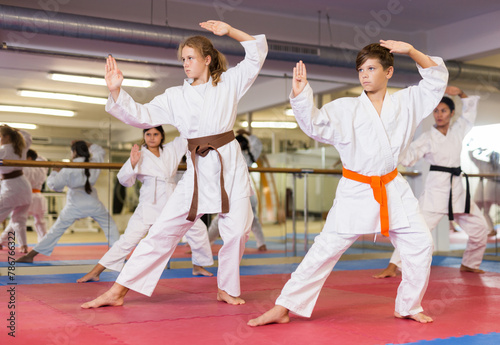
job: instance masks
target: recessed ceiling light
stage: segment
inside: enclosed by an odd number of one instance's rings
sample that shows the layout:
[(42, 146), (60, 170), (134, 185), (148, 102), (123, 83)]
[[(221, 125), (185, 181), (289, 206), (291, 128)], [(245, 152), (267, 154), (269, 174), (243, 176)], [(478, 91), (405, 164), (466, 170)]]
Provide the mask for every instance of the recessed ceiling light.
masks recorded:
[(73, 94), (62, 93), (50, 92), (39, 91), (25, 90), (19, 90), (18, 93), (20, 96), (27, 97), (39, 98), (52, 99), (72, 101), (93, 104), (105, 105), (107, 102), (107, 98), (99, 97), (88, 96)]
[(45, 108), (35, 107), (20, 106), (6, 105), (0, 105), (0, 111), (5, 112), (28, 113), (56, 116), (71, 117), (75, 115), (74, 111), (58, 109)]
[[(73, 75), (58, 73), (49, 73), (49, 78), (53, 80), (66, 82), (79, 83), (93, 85), (97, 85), (106, 86), (105, 80), (103, 77), (93, 76)], [(149, 88), (152, 84), (151, 80), (140, 79), (124, 78), (122, 85), (127, 86), (143, 88)]]

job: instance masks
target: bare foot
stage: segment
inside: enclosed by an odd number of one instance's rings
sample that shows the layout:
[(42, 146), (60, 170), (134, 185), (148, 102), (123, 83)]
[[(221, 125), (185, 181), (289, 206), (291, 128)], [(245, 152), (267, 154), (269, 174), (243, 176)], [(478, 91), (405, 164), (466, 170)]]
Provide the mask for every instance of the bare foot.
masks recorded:
[(29, 253), (17, 259), (16, 262), (21, 263), (33, 263), (33, 260), (36, 255), (38, 255), (38, 252), (34, 251), (36, 250), (31, 250)]
[(230, 295), (226, 292), (218, 288), (217, 299), (219, 301), (225, 302), (232, 305), (238, 305), (245, 304), (245, 300), (239, 297), (235, 297)]
[(395, 312), (394, 311), (394, 315), (396, 318), (405, 319), (410, 319), (416, 321), (420, 323), (432, 323), (433, 321), (434, 320), (430, 317), (421, 312), (413, 315), (401, 316), (399, 313)]
[(19, 250), (20, 253), (24, 253), (24, 254), (28, 253), (28, 246), (26, 245), (22, 245)]
[(494, 229), (493, 229), (489, 232), (488, 237), (496, 236), (497, 235), (497, 231)]
[(389, 263), (389, 265), (381, 272), (377, 274), (372, 276), (372, 277), (377, 279), (391, 277), (395, 277), (397, 274), (397, 265), (393, 264), (394, 263)]
[(213, 276), (213, 274), (205, 269), (204, 267), (196, 265), (193, 265), (193, 269), (192, 274), (196, 276), (205, 276), (209, 277)]
[(476, 269), (465, 266), (462, 264), (460, 268), (460, 271), (463, 272), (477, 273), (480, 274), (485, 273), (485, 271), (480, 269)]
[(115, 283), (110, 289), (100, 296), (93, 300), (85, 303), (81, 305), (81, 308), (88, 309), (93, 308), (97, 308), (103, 306), (122, 306), (124, 302), (124, 298), (129, 289), (119, 284)]
[(99, 275), (96, 275), (91, 272), (88, 273), (82, 277), (78, 279), (77, 278), (77, 283), (83, 283), (91, 281), (96, 281), (96, 282), (100, 280)]
[(104, 266), (98, 263), (92, 270), (81, 278), (77, 279), (77, 283), (82, 283), (90, 281), (99, 281), (100, 279), (100, 274), (105, 270)]
[(267, 251), (267, 246), (265, 244), (261, 245), (259, 248), (258, 246), (258, 251)]
[(257, 326), (268, 325), (266, 324), (276, 323), (281, 324), (290, 322), (289, 315), (289, 310), (284, 307), (279, 305), (275, 305), (275, 306), (260, 316), (254, 319), (249, 320), (247, 324), (248, 325), (253, 327)]

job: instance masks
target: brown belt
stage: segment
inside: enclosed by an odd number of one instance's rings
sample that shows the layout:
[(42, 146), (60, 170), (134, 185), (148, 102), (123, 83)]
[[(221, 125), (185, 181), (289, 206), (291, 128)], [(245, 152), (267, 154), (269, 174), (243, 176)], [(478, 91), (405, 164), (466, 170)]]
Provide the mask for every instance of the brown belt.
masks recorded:
[(0, 175), (2, 180), (3, 180), (15, 178), (23, 175), (23, 171), (21, 170), (16, 170), (9, 173)]
[(194, 168), (194, 185), (192, 201), (187, 220), (192, 221), (196, 220), (198, 205), (198, 186), (197, 179), (196, 154), (205, 157), (211, 150), (215, 150), (219, 156), (221, 168), (220, 173), (221, 201), (222, 207), (221, 212), (225, 213), (229, 212), (229, 203), (228, 196), (224, 188), (223, 169), (222, 157), (217, 149), (229, 143), (235, 139), (234, 133), (232, 130), (221, 134), (196, 138), (188, 139), (188, 149), (191, 153), (191, 157)]
[(41, 193), (41, 190), (39, 189), (32, 189), (32, 193)]

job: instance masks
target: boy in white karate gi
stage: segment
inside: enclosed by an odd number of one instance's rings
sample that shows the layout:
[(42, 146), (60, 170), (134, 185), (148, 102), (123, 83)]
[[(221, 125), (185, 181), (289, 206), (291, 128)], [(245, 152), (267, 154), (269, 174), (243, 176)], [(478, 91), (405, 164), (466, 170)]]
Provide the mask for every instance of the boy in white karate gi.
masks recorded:
[(124, 298), (129, 289), (151, 296), (165, 266), (181, 238), (204, 213), (220, 213), (219, 228), (224, 243), (219, 252), (217, 280), (218, 287), (217, 300), (236, 305), (246, 303), (240, 296), (239, 266), (253, 219), (250, 200), (252, 194), (248, 169), (238, 143), (235, 139), (233, 129), (237, 114), (237, 103), (255, 81), (267, 55), (267, 43), (264, 35), (252, 36), (220, 21), (200, 22), (201, 27), (220, 36), (228, 36), (241, 43), (245, 51), (245, 58), (238, 65), (227, 70), (224, 56), (214, 48), (210, 40), (201, 36), (190, 37), (178, 48), (187, 78), (182, 86), (170, 88), (146, 105), (136, 103), (121, 87), (123, 76), (111, 55), (106, 64), (106, 80), (111, 93), (106, 110), (124, 122), (139, 128), (148, 128), (164, 124), (170, 124), (176, 127), (182, 137), (187, 139), (190, 153), (187, 160), (187, 169), (155, 224), (151, 227), (147, 236), (140, 242), (115, 283), (108, 291), (94, 300), (83, 304), (81, 308), (92, 308), (107, 305), (117, 306), (123, 304)]
[[(407, 43), (394, 41), (381, 41), (381, 43), (368, 45), (359, 52), (356, 61), (356, 66), (364, 92), (358, 98), (339, 98), (318, 109), (314, 106), (313, 92), (307, 81), (305, 65), (300, 61), (295, 67), (291, 103), (297, 121), (304, 132), (315, 140), (334, 145), (339, 152), (343, 165), (343, 177), (339, 182), (333, 206), (329, 213), (324, 227), (305, 257), (284, 287), (273, 308), (247, 323), (251, 326), (289, 322), (289, 311), (304, 317), (310, 317), (322, 287), (339, 258), (360, 235), (382, 231), (400, 251), (403, 261), (403, 278), (398, 290), (394, 315), (399, 318), (409, 318), (422, 323), (432, 322), (431, 318), (424, 314), (420, 303), (427, 286), (432, 254), (432, 238), (418, 207), (418, 203), (407, 182), (397, 171), (398, 164), (411, 141), (416, 128), (423, 118), (429, 115), (442, 97), (448, 78), (448, 72), (441, 59), (428, 57)], [(408, 55), (416, 62), (423, 79), (417, 86), (412, 86), (391, 95), (387, 93), (387, 85), (394, 72), (392, 52)]]
[[(434, 110), (435, 125), (416, 139), (410, 146), (401, 163), (406, 166), (412, 166), (418, 161), (423, 158), (431, 164), (430, 170), (426, 178), (425, 189), (419, 200), (421, 211), (430, 230), (435, 228), (443, 216), (448, 215), (450, 221), (455, 220), (468, 236), (467, 246), (464, 252), (460, 272), (485, 273), (479, 268), (486, 248), (488, 227), (482, 213), (475, 203), (471, 201), (469, 189), (464, 190), (461, 176), (460, 159), (463, 139), (472, 128), (476, 119), (479, 96), (468, 97), (459, 87), (448, 86), (445, 93), (451, 96), (459, 96), (463, 104), (461, 116), (451, 125), (451, 120), (455, 112), (455, 105), (452, 99), (445, 96)], [(398, 268), (401, 268), (401, 260), (399, 252), (396, 248), (387, 267), (374, 278), (394, 277)]]

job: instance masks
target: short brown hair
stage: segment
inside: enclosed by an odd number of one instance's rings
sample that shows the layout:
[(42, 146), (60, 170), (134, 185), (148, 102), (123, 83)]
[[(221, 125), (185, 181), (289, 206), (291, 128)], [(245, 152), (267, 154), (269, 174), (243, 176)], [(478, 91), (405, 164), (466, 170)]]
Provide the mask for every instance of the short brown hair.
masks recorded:
[(357, 56), (356, 61), (356, 71), (365, 63), (367, 59), (372, 58), (378, 59), (384, 70), (394, 65), (394, 56), (388, 48), (383, 47), (378, 43), (373, 43), (366, 46), (360, 50)]
[(194, 49), (204, 58), (207, 56), (211, 56), (211, 62), (209, 66), (209, 69), (213, 84), (215, 87), (220, 80), (221, 74), (227, 70), (227, 61), (224, 55), (216, 49), (214, 47), (211, 41), (207, 38), (203, 36), (192, 36), (187, 38), (184, 42), (179, 45), (178, 52), (178, 57), (180, 61), (181, 59), (182, 49), (186, 46), (190, 47)]

